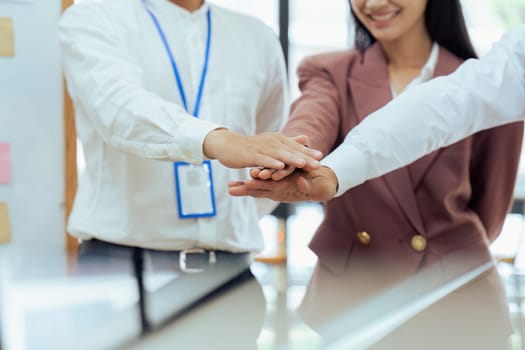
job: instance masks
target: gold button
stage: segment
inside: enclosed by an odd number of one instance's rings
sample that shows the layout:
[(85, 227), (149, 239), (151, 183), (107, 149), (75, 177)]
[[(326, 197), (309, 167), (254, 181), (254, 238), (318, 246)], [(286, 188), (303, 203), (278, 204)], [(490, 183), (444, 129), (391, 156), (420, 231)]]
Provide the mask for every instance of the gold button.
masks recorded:
[(357, 233), (357, 237), (360, 242), (365, 245), (369, 245), (371, 241), (371, 237), (369, 233), (365, 231), (362, 231)]
[(418, 235), (416, 235), (412, 237), (411, 242), (411, 247), (417, 252), (421, 252), (425, 250), (427, 245), (427, 241), (424, 236)]

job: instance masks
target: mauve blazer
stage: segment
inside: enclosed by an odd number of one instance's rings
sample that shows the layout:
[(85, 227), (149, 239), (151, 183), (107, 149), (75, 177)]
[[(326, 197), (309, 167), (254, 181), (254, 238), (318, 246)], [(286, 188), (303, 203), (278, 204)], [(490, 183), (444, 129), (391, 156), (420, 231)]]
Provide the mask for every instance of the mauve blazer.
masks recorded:
[[(520, 154), (523, 129), (522, 123), (514, 123), (478, 133), (464, 140), (430, 154), (408, 166), (367, 182), (326, 203), (325, 218), (310, 243), (310, 247), (324, 266), (335, 274), (341, 273), (353, 266), (387, 263), (381, 268), (392, 266), (408, 275), (450, 253), (466, 249), (489, 258), (487, 245), (499, 234), (512, 199)], [(386, 59), (380, 44), (376, 43), (362, 54), (355, 50), (317, 55), (307, 59), (298, 67), (299, 86), (303, 94), (292, 106), (290, 118), (283, 133), (291, 136), (305, 133), (310, 139), (310, 146), (327, 154), (338, 146), (349, 131), (368, 115), (388, 103), (392, 98)], [(441, 46), (434, 76), (448, 75), (461, 64), (460, 60)], [(426, 246), (419, 251), (413, 247), (413, 236), (422, 237)], [(360, 232), (366, 232), (370, 240), (359, 239)]]

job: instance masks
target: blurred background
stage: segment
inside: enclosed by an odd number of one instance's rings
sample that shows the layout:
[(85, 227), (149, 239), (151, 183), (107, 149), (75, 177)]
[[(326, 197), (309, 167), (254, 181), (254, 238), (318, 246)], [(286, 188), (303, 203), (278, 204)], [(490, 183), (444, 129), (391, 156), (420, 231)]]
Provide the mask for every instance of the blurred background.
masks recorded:
[[(17, 233), (12, 242), (64, 244), (64, 204), (62, 115), (63, 101), (57, 42), (54, 38), (56, 22), (61, 10), (59, 2), (31, 0), (0, 0), (0, 16), (8, 15), (14, 17), (17, 61), (0, 61), (0, 81), (15, 83), (0, 85), (0, 120), (0, 139), (11, 143), (13, 157), (13, 179), (10, 186), (0, 186), (0, 201), (9, 202), (12, 231)], [(281, 205), (274, 213), (263, 218), (260, 223), (264, 233), (266, 248), (258, 257), (253, 270), (263, 287), (267, 302), (267, 314), (265, 324), (258, 340), (259, 349), (289, 348), (294, 349), (321, 349), (321, 339), (300, 321), (295, 322), (293, 312), (302, 298), (316, 259), (307, 246), (315, 230), (323, 218), (323, 206), (318, 203), (303, 203), (295, 205)], [(299, 94), (295, 72), (302, 58), (316, 53), (348, 49), (353, 43), (353, 28), (347, 0), (209, 0), (214, 3), (258, 18), (272, 28), (280, 39), (288, 66), (290, 95), (292, 102)], [(525, 158), (523, 155), (516, 187), (514, 204), (500, 236), (491, 248), (494, 255), (500, 262), (499, 270), (506, 283), (508, 302), (516, 332), (513, 338), (514, 349), (525, 349), (525, 291), (525, 243), (524, 237), (525, 191)], [(525, 22), (525, 0), (462, 0), (463, 8), (471, 38), (479, 55), (485, 54), (504, 32)], [(77, 168), (79, 175), (85, 169), (81, 146), (77, 141)], [(34, 234), (35, 228), (53, 234), (51, 238)], [(60, 159), (50, 158), (49, 154), (58, 154)], [(27, 96), (32, 98), (32, 104), (26, 103)], [(24, 140), (15, 137), (23, 133)], [(33, 200), (26, 200), (26, 196), (34, 196)], [(289, 329), (282, 329), (285, 323)]]

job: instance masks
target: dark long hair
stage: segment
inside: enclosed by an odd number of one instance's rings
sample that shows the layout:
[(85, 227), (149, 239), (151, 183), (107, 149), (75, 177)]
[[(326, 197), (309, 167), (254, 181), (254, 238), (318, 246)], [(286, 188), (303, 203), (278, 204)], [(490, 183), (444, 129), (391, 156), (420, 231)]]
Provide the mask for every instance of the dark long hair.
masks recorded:
[[(458, 57), (462, 59), (476, 58), (477, 56), (470, 40), (465, 23), (460, 2), (460, 0), (428, 0), (424, 15), (425, 21), (426, 29), (432, 41), (436, 42), (441, 46), (445, 48)], [(350, 5), (351, 12), (355, 22), (355, 35), (354, 40), (355, 46), (359, 51), (363, 52), (376, 40), (364, 25), (358, 19)]]

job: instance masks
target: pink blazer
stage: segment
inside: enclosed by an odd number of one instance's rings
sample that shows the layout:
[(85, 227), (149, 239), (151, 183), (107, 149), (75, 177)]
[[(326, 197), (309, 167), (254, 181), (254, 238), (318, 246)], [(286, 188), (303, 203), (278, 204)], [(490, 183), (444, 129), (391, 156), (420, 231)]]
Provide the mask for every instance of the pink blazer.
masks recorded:
[[(329, 270), (337, 274), (346, 271), (348, 267), (384, 261), (409, 274), (451, 252), (468, 249), (489, 258), (487, 246), (499, 233), (512, 200), (520, 153), (523, 127), (520, 122), (482, 132), (431, 154), (403, 168), (367, 182), (326, 203), (324, 220), (318, 229), (310, 245), (322, 264)], [(319, 55), (306, 59), (298, 69), (299, 83), (302, 95), (292, 106), (291, 115), (284, 131), (289, 136), (305, 134), (310, 137), (311, 146), (327, 154), (342, 142), (346, 134), (370, 113), (380, 108), (392, 99), (386, 60), (380, 45), (376, 43), (362, 55), (354, 50)], [(451, 74), (462, 62), (441, 46), (434, 76)]]

